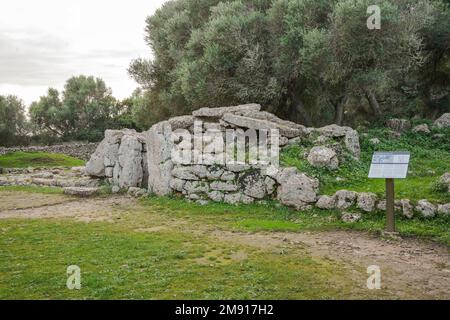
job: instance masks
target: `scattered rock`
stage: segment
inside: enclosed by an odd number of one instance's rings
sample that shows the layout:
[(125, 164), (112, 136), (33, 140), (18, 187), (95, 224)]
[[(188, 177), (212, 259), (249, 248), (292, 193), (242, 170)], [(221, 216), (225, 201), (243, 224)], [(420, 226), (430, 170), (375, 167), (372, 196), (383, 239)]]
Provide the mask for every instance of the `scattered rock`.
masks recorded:
[(112, 186), (111, 191), (114, 195), (115, 194), (119, 192), (120, 192), (120, 187), (116, 186)]
[(438, 205), (437, 209), (437, 213), (444, 216), (449, 216), (450, 214), (450, 203), (445, 204), (439, 205)]
[(296, 168), (292, 167), (288, 168), (284, 168), (279, 171), (276, 177), (277, 182), (280, 184), (277, 191), (277, 197), (280, 202), (286, 205), (293, 206), (299, 210), (310, 208), (310, 204), (316, 202), (317, 196), (317, 191), (319, 186), (319, 182), (317, 179), (309, 177), (303, 173), (299, 173)]
[(343, 190), (339, 190), (334, 194), (334, 198), (336, 202), (336, 207), (339, 209), (346, 209), (353, 205), (354, 205), (355, 201), (357, 197), (357, 193), (353, 191)]
[(148, 190), (136, 187), (130, 187), (128, 190), (127, 194), (133, 197), (142, 197), (146, 195)]
[(307, 158), (308, 162), (315, 167), (325, 167), (334, 170), (338, 168), (339, 162), (336, 152), (332, 149), (322, 146), (316, 146), (311, 149)]
[(397, 119), (393, 118), (386, 121), (386, 125), (387, 127), (395, 132), (400, 133), (402, 133), (410, 129), (411, 127), (411, 123), (409, 120), (403, 119)]
[(357, 213), (343, 212), (341, 216), (341, 220), (345, 222), (349, 222), (350, 223), (359, 221), (361, 218), (361, 214)]
[(369, 140), (370, 143), (374, 145), (376, 145), (380, 144), (381, 141), (377, 138), (373, 138)]
[(423, 133), (427, 134), (431, 133), (431, 132), (427, 124), (421, 124), (416, 126), (411, 130), (414, 132), (419, 133)]
[(419, 200), (415, 208), (416, 210), (422, 217), (427, 218), (431, 218), (435, 216), (436, 212), (436, 207), (428, 201), (424, 199), (420, 200)]
[(403, 216), (409, 219), (413, 218), (414, 214), (414, 208), (409, 199), (401, 199), (400, 201), (401, 209), (402, 207), (401, 213)]
[(335, 208), (336, 204), (335, 198), (333, 196), (324, 195), (320, 196), (315, 206), (321, 209), (331, 209)]
[(444, 114), (434, 122), (434, 126), (435, 126), (438, 128), (450, 128), (450, 113), (446, 113)]
[(87, 197), (95, 195), (99, 193), (100, 189), (100, 188), (79, 187), (78, 187), (67, 187), (63, 189), (64, 194), (82, 197)]
[(364, 193), (359, 193), (357, 197), (357, 207), (362, 210), (366, 212), (370, 212), (374, 211), (377, 199), (377, 198), (376, 194), (363, 192)]

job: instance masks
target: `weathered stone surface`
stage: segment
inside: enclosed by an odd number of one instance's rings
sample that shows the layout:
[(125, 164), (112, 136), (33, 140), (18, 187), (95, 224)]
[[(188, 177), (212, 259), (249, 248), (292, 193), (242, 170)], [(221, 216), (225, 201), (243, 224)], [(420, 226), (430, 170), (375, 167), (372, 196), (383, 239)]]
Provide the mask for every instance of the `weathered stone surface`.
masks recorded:
[(320, 128), (314, 129), (314, 131), (318, 132), (326, 137), (333, 137), (331, 138), (338, 137), (344, 137), (348, 132), (353, 131), (353, 129), (349, 127), (343, 126), (339, 126), (335, 124), (331, 124)]
[(435, 216), (436, 212), (436, 208), (433, 204), (428, 201), (424, 199), (420, 200), (419, 200), (415, 208), (416, 210), (422, 217), (427, 218), (431, 218)]
[(449, 216), (450, 214), (450, 203), (446, 203), (448, 204), (442, 204), (438, 205), (437, 209), (437, 213), (444, 216)]
[(101, 188), (75, 187), (67, 187), (63, 189), (64, 194), (82, 197), (87, 197), (95, 195), (99, 193), (100, 189)]
[(400, 133), (404, 132), (410, 129), (411, 127), (411, 123), (409, 120), (405, 119), (398, 119), (394, 118), (386, 121), (386, 125), (387, 127), (395, 132)]
[(236, 163), (232, 164), (228, 162), (226, 166), (227, 170), (238, 173), (244, 171), (248, 170), (252, 167), (248, 164), (244, 164)]
[(147, 190), (142, 188), (134, 187), (130, 187), (127, 192), (128, 194), (129, 195), (133, 197), (142, 197), (146, 195), (147, 194)]
[(142, 161), (142, 144), (135, 135), (131, 135), (125, 134), (122, 138), (118, 153), (118, 159), (121, 171), (120, 169), (118, 183), (119, 187), (124, 188), (141, 186), (143, 176)]
[(438, 128), (450, 128), (450, 113), (445, 113), (434, 122), (434, 126), (435, 126)]
[(316, 207), (322, 209), (331, 209), (335, 208), (336, 204), (336, 201), (334, 197), (326, 195), (321, 195), (323, 196), (320, 196), (316, 204)]
[(241, 200), (242, 194), (238, 192), (237, 193), (233, 193), (225, 194), (223, 202), (230, 204), (238, 204)]
[(344, 190), (340, 190), (335, 193), (334, 197), (336, 202), (336, 207), (339, 209), (346, 209), (353, 205), (354, 205), (355, 201), (357, 197), (357, 193), (353, 191)]
[(339, 161), (336, 153), (334, 150), (324, 146), (316, 146), (311, 149), (307, 158), (308, 162), (315, 167), (326, 167), (332, 170), (338, 169)]
[(223, 192), (217, 191), (210, 191), (212, 192), (208, 192), (207, 195), (212, 201), (218, 202), (222, 202), (224, 200), (224, 196), (225, 196)]
[(227, 182), (215, 181), (210, 184), (210, 188), (213, 190), (222, 191), (237, 191), (238, 189), (237, 185), (233, 183)]
[(170, 187), (174, 190), (180, 192), (182, 192), (184, 188), (184, 185), (186, 181), (181, 179), (176, 178), (172, 178), (170, 182)]
[(449, 193), (450, 191), (450, 172), (448, 172), (444, 173), (439, 179), (438, 182), (441, 184), (445, 185), (449, 187)]
[(186, 115), (184, 116), (179, 116), (171, 118), (168, 121), (171, 126), (172, 131), (174, 131), (178, 129), (187, 129), (193, 125), (194, 123), (194, 116), (190, 115)]
[(259, 111), (262, 107), (258, 104), (244, 104), (246, 105), (241, 105), (228, 107), (206, 108), (202, 108), (194, 111), (192, 114), (196, 117), (203, 117), (220, 118), (226, 113), (240, 112), (249, 111)]
[(211, 166), (208, 168), (207, 179), (214, 180), (216, 180), (220, 178), (224, 172), (225, 171), (221, 168), (217, 166)]
[(114, 195), (115, 194), (119, 192), (120, 192), (120, 186), (119, 188), (116, 184), (115, 186), (112, 186), (111, 191)]
[(236, 176), (236, 174), (232, 172), (228, 171), (226, 171), (220, 176), (220, 180), (225, 181), (231, 181), (235, 180)]
[(414, 208), (409, 199), (401, 199), (400, 201), (401, 209), (402, 207), (401, 213), (403, 216), (409, 219), (413, 218), (414, 214)]
[(186, 181), (183, 188), (186, 194), (200, 193), (204, 193), (208, 192), (210, 188), (209, 189), (208, 183), (201, 181)]
[(264, 182), (266, 187), (266, 191), (268, 195), (270, 195), (274, 193), (276, 189), (276, 181), (273, 179), (267, 176), (266, 176), (264, 180)]
[(355, 158), (359, 159), (360, 157), (360, 151), (359, 136), (356, 130), (352, 130), (348, 132), (347, 133), (344, 138), (344, 142), (346, 147), (352, 154)]
[(309, 177), (303, 173), (299, 173), (295, 167), (281, 169), (276, 176), (276, 179), (279, 184), (277, 192), (277, 198), (282, 204), (293, 206), (299, 210), (308, 208), (310, 204), (316, 202), (317, 196), (317, 191), (319, 186), (319, 182), (317, 179)]
[(345, 222), (349, 222), (350, 223), (359, 221), (361, 218), (361, 214), (357, 213), (343, 212), (341, 216), (341, 220)]
[(369, 140), (370, 143), (374, 145), (378, 145), (381, 141), (377, 138), (373, 138)]
[(235, 126), (245, 128), (259, 130), (265, 129), (266, 130), (274, 129), (278, 129), (281, 136), (292, 138), (297, 137), (303, 135), (303, 130), (298, 127), (291, 127), (285, 124), (281, 124), (273, 122), (267, 120), (263, 120), (242, 116), (237, 115), (230, 113), (225, 113), (222, 118), (222, 120)]
[[(380, 200), (377, 205), (377, 209), (382, 211), (386, 211), (386, 200)], [(403, 209), (402, 208), (401, 201), (399, 200), (395, 200), (394, 205), (394, 209), (395, 211), (399, 211)]]
[(414, 132), (419, 133), (423, 133), (427, 134), (431, 133), (431, 132), (427, 124), (421, 124), (416, 126), (411, 130)]
[(173, 143), (171, 138), (172, 132), (170, 123), (166, 121), (163, 121), (152, 126), (149, 131), (146, 132), (147, 160), (149, 176), (148, 185), (149, 191), (158, 195), (166, 195), (171, 192), (170, 183), (173, 164), (171, 160), (171, 152), (173, 147)]
[(173, 177), (185, 180), (199, 180), (199, 177), (192, 173), (191, 168), (193, 167), (187, 166), (177, 166), (175, 167), (174, 167), (171, 173)]
[(241, 175), (239, 179), (239, 183), (244, 194), (253, 198), (261, 199), (266, 196), (266, 187), (264, 179), (266, 179), (260, 173), (259, 171), (248, 172)]
[(370, 212), (374, 211), (377, 199), (377, 198), (376, 194), (363, 192), (364, 193), (359, 193), (357, 197), (357, 207), (362, 210), (366, 212)]

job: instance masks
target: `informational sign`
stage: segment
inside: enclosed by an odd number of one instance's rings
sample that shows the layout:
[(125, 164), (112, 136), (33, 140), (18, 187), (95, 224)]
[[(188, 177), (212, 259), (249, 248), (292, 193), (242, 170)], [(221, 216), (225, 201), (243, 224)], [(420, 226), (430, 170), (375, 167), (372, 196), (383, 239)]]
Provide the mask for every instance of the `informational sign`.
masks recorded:
[(404, 179), (407, 175), (410, 156), (410, 152), (375, 152), (373, 155), (372, 161), (368, 177), (371, 178), (397, 178)]

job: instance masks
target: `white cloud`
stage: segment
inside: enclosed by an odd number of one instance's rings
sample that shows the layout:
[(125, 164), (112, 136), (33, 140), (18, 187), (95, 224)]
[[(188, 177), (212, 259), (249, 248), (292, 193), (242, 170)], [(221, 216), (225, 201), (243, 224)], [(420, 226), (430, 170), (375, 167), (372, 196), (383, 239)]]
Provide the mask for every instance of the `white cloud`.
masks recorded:
[(126, 70), (132, 59), (139, 57), (150, 57), (151, 51), (144, 41), (145, 18), (153, 13), (167, 0), (141, 0), (125, 1), (91, 0), (38, 0), (17, 0), (13, 1), (3, 1), (0, 5), (0, 94), (16, 94), (28, 104), (45, 94), (49, 85), (61, 89), (68, 78), (74, 75), (85, 74), (103, 78), (108, 86), (112, 87), (114, 95), (119, 98), (128, 97), (137, 85), (128, 75)]

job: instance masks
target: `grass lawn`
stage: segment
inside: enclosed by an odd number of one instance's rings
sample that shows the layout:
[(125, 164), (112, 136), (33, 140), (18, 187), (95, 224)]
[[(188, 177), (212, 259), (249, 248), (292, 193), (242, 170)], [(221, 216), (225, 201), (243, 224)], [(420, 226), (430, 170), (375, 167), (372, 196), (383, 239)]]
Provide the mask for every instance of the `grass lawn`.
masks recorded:
[(85, 161), (76, 158), (61, 154), (57, 154), (41, 152), (13, 152), (0, 156), (0, 167), (9, 168), (15, 168), (38, 167), (67, 167), (80, 166), (84, 165)]
[[(206, 236), (170, 231), (162, 231), (150, 233), (138, 232), (129, 229), (126, 224), (98, 223), (89, 224), (50, 220), (10, 220), (0, 222), (0, 244), (2, 248), (0, 255), (0, 299), (12, 298), (43, 299), (119, 299), (301, 299), (350, 297), (359, 291), (351, 279), (336, 262), (311, 257), (305, 253), (294, 253), (282, 255), (278, 252), (269, 252), (242, 245), (233, 245), (212, 240)], [(66, 288), (66, 268), (70, 265), (79, 265), (82, 275), (82, 290), (72, 290)], [(360, 289), (359, 297), (380, 297), (383, 293)], [(235, 258), (243, 254), (246, 259)]]

